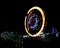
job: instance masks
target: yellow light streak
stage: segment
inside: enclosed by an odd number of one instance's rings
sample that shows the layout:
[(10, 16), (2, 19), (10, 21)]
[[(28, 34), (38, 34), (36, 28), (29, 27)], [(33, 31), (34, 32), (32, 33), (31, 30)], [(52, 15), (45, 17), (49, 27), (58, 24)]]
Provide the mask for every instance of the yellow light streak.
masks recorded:
[(27, 22), (26, 24), (27, 19), (26, 21), (27, 17), (26, 15), (24, 23), (25, 26), (25, 29), (29, 36), (34, 37), (40, 36), (40, 35), (43, 31), (45, 23), (45, 16), (44, 11), (39, 7), (35, 6), (31, 8), (27, 13), (28, 14), (33, 10), (35, 9), (39, 11), (41, 13), (42, 17), (42, 24), (41, 29), (37, 32), (39, 33), (33, 34), (35, 35), (30, 34), (28, 30), (30, 29), (27, 27), (26, 26)]

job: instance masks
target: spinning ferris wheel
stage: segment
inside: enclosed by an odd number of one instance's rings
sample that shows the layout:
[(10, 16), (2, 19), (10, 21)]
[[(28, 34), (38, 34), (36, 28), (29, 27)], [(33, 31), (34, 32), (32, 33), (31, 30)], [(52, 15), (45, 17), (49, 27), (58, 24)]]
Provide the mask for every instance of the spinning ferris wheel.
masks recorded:
[(46, 19), (44, 11), (39, 7), (35, 6), (30, 9), (29, 10), (27, 13), (27, 17), (26, 15), (24, 23), (25, 29), (29, 36), (33, 37), (37, 37), (41, 35), (39, 34), (42, 34), (45, 28), (46, 24)]

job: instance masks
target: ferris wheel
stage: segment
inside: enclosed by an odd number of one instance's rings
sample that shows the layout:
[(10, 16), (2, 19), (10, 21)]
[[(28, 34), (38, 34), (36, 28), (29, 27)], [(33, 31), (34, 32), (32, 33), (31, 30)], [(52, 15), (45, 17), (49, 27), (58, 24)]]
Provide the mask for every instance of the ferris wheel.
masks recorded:
[(25, 15), (25, 19), (24, 23), (25, 29), (28, 35), (32, 37), (37, 37), (41, 35), (39, 34), (42, 34), (45, 28), (46, 24), (46, 17), (44, 12), (43, 9), (37, 6), (35, 6), (31, 8), (30, 7), (29, 12), (28, 10), (26, 17)]

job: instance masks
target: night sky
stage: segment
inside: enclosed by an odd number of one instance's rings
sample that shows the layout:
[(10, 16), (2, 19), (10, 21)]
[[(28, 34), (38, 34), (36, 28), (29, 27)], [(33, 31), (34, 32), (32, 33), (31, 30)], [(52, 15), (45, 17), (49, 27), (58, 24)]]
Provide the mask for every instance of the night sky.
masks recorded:
[[(52, 0), (47, 1), (49, 0), (44, 0), (34, 1), (36, 0), (31, 1), (25, 0), (26, 1), (21, 1), (17, 0), (16, 5), (16, 13), (17, 19), (19, 16), (19, 20), (21, 20), (23, 21), (19, 21), (18, 25), (19, 23), (23, 25), (19, 25), (22, 30), (20, 31), (23, 32), (25, 31), (23, 31), (24, 29), (24, 25), (23, 27), (24, 23), (24, 17), (25, 17), (27, 12), (31, 7), (35, 6), (39, 6), (40, 7), (45, 11), (47, 19), (47, 26), (45, 30), (47, 31), (45, 32), (49, 32), (52, 28), (52, 27), (57, 28), (58, 31), (60, 31), (60, 26), (59, 28), (60, 23), (59, 20), (60, 22), (59, 13), (60, 8), (59, 10), (60, 7), (59, 6), (59, 1), (54, 1), (56, 0), (52, 1)], [(17, 15), (18, 15), (18, 16), (17, 17)], [(22, 19), (20, 19), (20, 18), (21, 18)], [(23, 34), (24, 34), (25, 33), (23, 33)]]
[(35, 0), (30, 1), (32, 0), (27, 1), (29, 0), (16, 0), (14, 1), (1, 1), (4, 3), (1, 3), (1, 7), (0, 11), (1, 9), (0, 22), (0, 26), (1, 30), (0, 31), (5, 31), (9, 30), (7, 31), (21, 32), (24, 34), (25, 34), (24, 23), (24, 19), (28, 10), (32, 7), (35, 6), (39, 6), (40, 7), (45, 11), (47, 19), (48, 19), (47, 23), (46, 32), (50, 31), (52, 27), (58, 28), (57, 29), (59, 32), (60, 30), (60, 16), (59, 18), (60, 15), (59, 10), (60, 12), (59, 1), (52, 0), (54, 1), (50, 0), (37, 0), (39, 1)]

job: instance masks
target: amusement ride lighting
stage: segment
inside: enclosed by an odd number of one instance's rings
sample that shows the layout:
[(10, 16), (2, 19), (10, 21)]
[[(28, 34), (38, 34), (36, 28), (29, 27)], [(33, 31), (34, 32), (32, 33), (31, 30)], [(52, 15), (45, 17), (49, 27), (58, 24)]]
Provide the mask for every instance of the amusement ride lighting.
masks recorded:
[[(29, 14), (29, 15), (31, 15), (33, 11), (33, 10), (36, 10), (39, 11), (39, 13), (41, 13), (42, 16), (42, 26), (41, 26), (41, 29), (38, 31), (38, 33), (32, 35), (31, 33), (29, 33), (29, 26), (27, 25), (28, 22), (27, 22), (27, 19), (29, 16), (27, 16), (25, 17), (24, 26), (25, 26), (25, 30), (26, 30), (26, 32), (28, 33), (29, 36), (31, 36), (31, 37), (37, 37), (40, 36), (40, 34), (42, 34), (43, 33), (44, 27), (45, 26), (45, 14), (44, 14), (44, 11), (40, 7), (37, 6), (32, 7), (30, 10), (27, 12), (27, 15)], [(27, 27), (28, 26), (28, 27)]]

